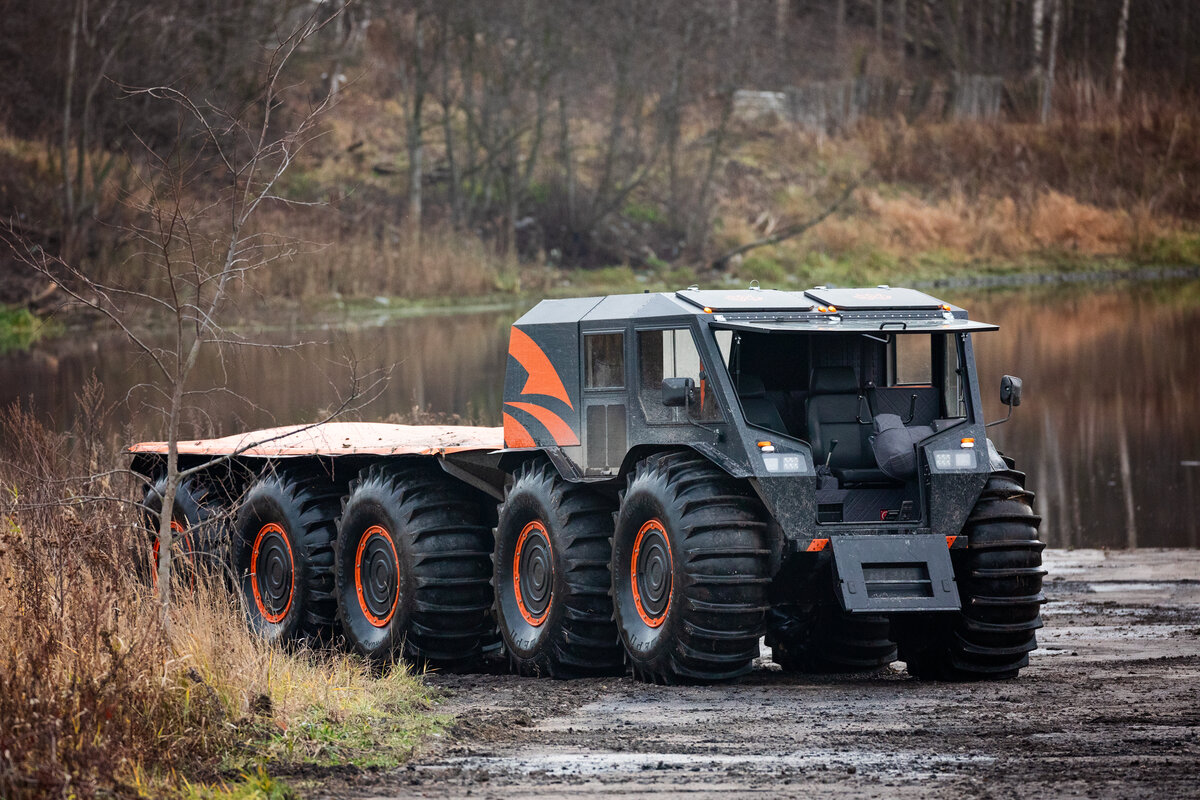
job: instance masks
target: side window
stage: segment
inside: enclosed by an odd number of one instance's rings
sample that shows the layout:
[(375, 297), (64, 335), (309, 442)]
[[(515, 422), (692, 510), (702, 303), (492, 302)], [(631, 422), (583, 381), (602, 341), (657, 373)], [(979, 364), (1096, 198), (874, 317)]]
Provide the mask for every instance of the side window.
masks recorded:
[(892, 379), (889, 385), (929, 385), (932, 381), (931, 336), (919, 335), (894, 335)]
[(608, 389), (623, 388), (625, 384), (624, 372), (623, 333), (605, 333), (601, 334), (584, 334), (585, 354), (585, 389)]
[[(648, 421), (657, 422), (685, 421), (687, 412), (694, 419), (702, 421), (719, 420), (720, 416), (715, 396), (702, 378), (703, 364), (691, 332), (687, 328), (638, 332), (639, 386), (639, 398)], [(672, 377), (690, 377), (696, 385), (696, 402), (687, 409), (662, 405), (661, 386), (663, 379)]]

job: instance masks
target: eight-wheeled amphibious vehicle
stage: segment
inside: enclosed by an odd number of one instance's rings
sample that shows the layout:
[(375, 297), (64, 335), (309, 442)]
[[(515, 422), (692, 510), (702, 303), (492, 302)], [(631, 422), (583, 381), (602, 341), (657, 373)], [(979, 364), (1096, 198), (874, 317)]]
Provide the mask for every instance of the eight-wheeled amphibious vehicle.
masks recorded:
[[(777, 663), (790, 670), (872, 669), (901, 657), (920, 678), (1010, 678), (1026, 665), (1040, 622), (1042, 546), (1023, 475), (987, 439), (971, 336), (997, 327), (969, 319), (965, 311), (917, 291), (882, 286), (862, 289), (700, 290), (543, 301), (513, 324), (509, 346), (502, 429), (338, 423), (179, 443), (182, 468), (229, 456), (181, 485), (174, 513), (183, 565), (208, 557), (230, 564), (254, 629), (276, 639), (336, 634), (369, 658), (403, 657), (445, 668), (467, 668), (501, 643), (516, 671), (557, 677), (632, 672), (647, 681), (720, 681), (748, 672), (764, 635)], [(147, 509), (151, 515), (161, 504), (164, 443), (133, 445), (134, 468), (148, 477)], [(1000, 397), (1010, 408), (1020, 403), (1020, 380), (1004, 376)]]

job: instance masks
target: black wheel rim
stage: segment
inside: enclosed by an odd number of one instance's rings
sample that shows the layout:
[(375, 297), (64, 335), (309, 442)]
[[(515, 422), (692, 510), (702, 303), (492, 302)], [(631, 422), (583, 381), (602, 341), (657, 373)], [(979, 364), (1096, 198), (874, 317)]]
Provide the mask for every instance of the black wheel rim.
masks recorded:
[(375, 525), (365, 531), (358, 545), (355, 564), (355, 584), (360, 607), (368, 621), (375, 627), (385, 627), (395, 614), (399, 596), (399, 568), (397, 551), (390, 534), (385, 528)]
[(285, 618), (292, 604), (294, 581), (294, 564), (290, 543), (282, 527), (276, 523), (268, 523), (259, 530), (254, 543), (251, 560), (251, 580), (255, 602), (264, 619), (271, 623), (279, 623)]
[(635, 540), (630, 564), (631, 580), (635, 604), (639, 615), (643, 622), (651, 627), (659, 627), (665, 620), (670, 604), (673, 581), (673, 565), (669, 541), (661, 522), (655, 519), (644, 524), (639, 531)]
[(518, 539), (514, 555), (513, 569), (514, 587), (518, 608), (525, 621), (534, 626), (540, 626), (545, 620), (551, 604), (553, 581), (553, 554), (546, 529), (540, 521), (535, 520), (524, 527)]

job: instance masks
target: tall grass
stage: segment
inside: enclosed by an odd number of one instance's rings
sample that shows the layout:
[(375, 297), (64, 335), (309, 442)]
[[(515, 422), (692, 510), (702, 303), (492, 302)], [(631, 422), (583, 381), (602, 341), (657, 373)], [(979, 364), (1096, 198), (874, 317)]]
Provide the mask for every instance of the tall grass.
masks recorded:
[(437, 722), (427, 714), (429, 694), (402, 666), (376, 676), (360, 660), (341, 654), (279, 650), (250, 634), (237, 606), (219, 586), (180, 587), (168, 633), (159, 625), (153, 591), (134, 574), (135, 555), (148, 547), (137, 503), (141, 487), (113, 467), (121, 463), (116, 448), (99, 440), (101, 393), (93, 384), (85, 393), (82, 429), (69, 434), (56, 433), (16, 406), (0, 411), (0, 657), (0, 796), (7, 799), (177, 793), (189, 778), (217, 780), (263, 760), (279, 768), (308, 761), (392, 763), (405, 757), (419, 736)]

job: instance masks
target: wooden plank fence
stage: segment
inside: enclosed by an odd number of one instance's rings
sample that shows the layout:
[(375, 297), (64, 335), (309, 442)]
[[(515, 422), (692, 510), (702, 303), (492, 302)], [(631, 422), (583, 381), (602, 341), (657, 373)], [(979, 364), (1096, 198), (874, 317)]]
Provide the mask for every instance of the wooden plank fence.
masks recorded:
[(1025, 87), (1007, 82), (1004, 78), (988, 75), (954, 74), (949, 82), (929, 80), (903, 81), (886, 77), (871, 77), (815, 82), (789, 88), (781, 92), (738, 90), (734, 98), (734, 114), (743, 119), (753, 119), (773, 116), (815, 131), (832, 134), (850, 127), (861, 118), (890, 118), (901, 115), (911, 122), (919, 119), (990, 120), (999, 118), (1006, 107), (1011, 107), (1012, 95), (1025, 91)]

